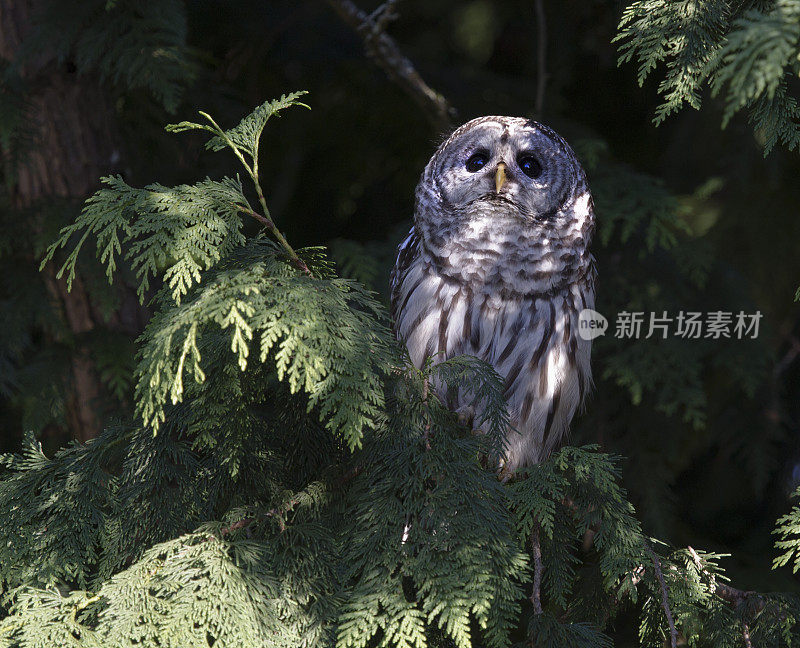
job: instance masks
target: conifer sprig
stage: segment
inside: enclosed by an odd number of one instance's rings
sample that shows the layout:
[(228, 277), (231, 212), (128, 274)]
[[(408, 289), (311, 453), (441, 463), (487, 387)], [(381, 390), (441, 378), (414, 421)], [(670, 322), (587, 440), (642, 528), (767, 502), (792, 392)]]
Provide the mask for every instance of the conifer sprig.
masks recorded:
[(296, 100), (308, 92), (300, 91), (281, 96), (278, 100), (268, 101), (258, 107), (235, 127), (224, 131), (208, 113), (199, 110), (200, 115), (210, 123), (200, 124), (186, 121), (169, 125), (165, 128), (171, 132), (181, 132), (189, 130), (204, 130), (215, 135), (206, 144), (207, 149), (217, 151), (227, 148), (231, 149), (244, 167), (253, 182), (263, 213), (259, 214), (248, 207), (242, 207), (241, 211), (248, 214), (266, 226), (284, 249), (294, 264), (305, 273), (311, 275), (311, 272), (306, 264), (297, 254), (275, 225), (270, 214), (259, 179), (259, 150), (260, 138), (267, 121), (282, 110), (292, 106), (300, 106), (310, 109), (309, 106)]
[[(254, 183), (260, 206), (253, 209), (238, 178), (171, 187), (132, 187), (112, 177), (47, 253), (69, 249), (62, 271), (73, 277), (78, 250), (92, 235), (110, 281), (122, 256), (135, 269), (141, 298), (155, 290), (155, 313), (138, 343), (136, 409), (144, 425), (110, 430), (90, 443), (61, 450), (50, 459), (33, 443), (20, 455), (0, 456), (0, 520), (0, 582), (3, 591), (0, 647), (69, 645), (87, 647), (274, 645), (289, 648), (441, 647), (506, 646), (517, 637), (544, 648), (611, 646), (605, 630), (625, 603), (638, 606), (640, 645), (655, 648), (683, 639), (695, 646), (789, 645), (799, 639), (800, 604), (795, 596), (746, 593), (726, 585), (718, 554), (672, 548), (645, 535), (620, 481), (620, 459), (589, 447), (566, 447), (505, 483), (496, 473), (509, 423), (502, 378), (485, 362), (466, 356), (413, 368), (395, 345), (384, 310), (360, 283), (337, 277), (319, 248), (294, 251), (277, 236), (244, 237), (241, 215), (272, 221), (256, 177), (259, 139), (268, 118), (297, 99), (292, 95), (262, 105), (233, 129), (223, 131), (216, 123), (175, 125), (174, 131), (197, 129), (212, 133), (209, 150), (232, 149)], [(632, 205), (623, 189), (598, 172), (598, 197), (613, 213), (605, 237), (657, 253), (674, 251), (683, 235), (675, 203), (654, 182), (639, 176), (634, 184), (647, 201)], [(781, 521), (780, 564), (797, 558), (795, 510)], [(648, 367), (620, 376), (620, 384), (640, 394), (653, 389)], [(452, 413), (435, 394), (458, 391), (471, 405)], [(461, 425), (480, 410), (475, 432)]]
[(658, 88), (665, 101), (657, 108), (654, 121), (657, 125), (686, 104), (696, 109), (701, 107), (703, 88), (710, 88), (712, 96), (723, 96), (722, 128), (726, 126), (735, 113), (745, 109), (763, 144), (765, 156), (779, 141), (790, 150), (800, 147), (800, 116), (796, 98), (789, 93), (787, 79), (800, 72), (800, 0), (778, 0), (732, 3), (721, 0), (638, 0), (626, 7), (621, 17), (615, 42), (619, 43), (619, 64), (637, 60), (639, 85), (663, 63), (666, 73)]

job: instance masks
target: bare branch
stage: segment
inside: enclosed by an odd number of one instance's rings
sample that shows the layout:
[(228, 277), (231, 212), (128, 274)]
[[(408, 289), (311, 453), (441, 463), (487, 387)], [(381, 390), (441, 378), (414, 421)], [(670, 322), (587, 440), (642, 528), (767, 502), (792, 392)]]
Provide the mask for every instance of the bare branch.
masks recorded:
[(744, 640), (746, 648), (753, 648), (749, 632), (749, 626), (746, 624), (744, 624), (743, 635)]
[(534, 613), (538, 615), (543, 613), (541, 598), (541, 587), (543, 571), (542, 557), (539, 533), (539, 527), (537, 522), (531, 534), (530, 540), (534, 564), (533, 585), (531, 599), (534, 609)]
[(239, 212), (244, 213), (249, 215), (262, 224), (278, 239), (278, 241), (287, 253), (293, 265), (309, 276), (313, 276), (307, 265), (296, 253), (277, 228), (271, 218), (266, 217), (251, 209), (236, 205)]
[[(431, 447), (430, 442), (430, 433), (431, 425), (429, 415), (426, 413), (426, 420), (424, 432), (424, 442), (426, 451), (430, 451)], [(423, 387), (422, 400), (427, 412), (427, 410), (429, 395), (429, 380), (427, 374), (423, 380)]]
[(655, 553), (649, 546), (645, 545), (645, 547), (650, 556), (654, 566), (655, 573), (660, 585), (662, 596), (662, 606), (664, 610), (670, 630), (671, 648), (677, 648), (678, 635), (669, 605), (667, 586), (662, 573), (659, 559)]
[(363, 25), (363, 27), (371, 26), (372, 30), (368, 37), (375, 38), (380, 33), (385, 31), (388, 25), (399, 17), (395, 9), (398, 0), (387, 0), (372, 12), (369, 17), (370, 25)]
[(327, 0), (328, 4), (338, 13), (342, 20), (352, 27), (362, 38), (367, 53), (387, 74), (396, 83), (422, 108), (435, 128), (444, 131), (452, 129), (457, 115), (455, 110), (442, 95), (431, 88), (421, 77), (410, 60), (401, 51), (394, 40), (383, 31), (390, 21), (396, 18), (395, 7), (397, 0), (388, 0), (369, 16), (350, 0)]
[(537, 90), (536, 95), (535, 112), (538, 119), (542, 117), (547, 76), (546, 69), (546, 50), (547, 38), (545, 14), (542, 0), (535, 0), (537, 31)]

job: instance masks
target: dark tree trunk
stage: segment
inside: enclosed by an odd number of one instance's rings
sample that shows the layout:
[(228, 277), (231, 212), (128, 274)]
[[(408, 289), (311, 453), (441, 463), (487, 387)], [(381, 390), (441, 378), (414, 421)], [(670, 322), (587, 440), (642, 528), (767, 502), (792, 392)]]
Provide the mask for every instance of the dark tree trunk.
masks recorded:
[[(110, 103), (96, 79), (71, 73), (68, 65), (56, 65), (44, 51), (40, 62), (26, 62), (20, 69), (29, 94), (25, 97), (29, 107), (27, 118), (36, 140), (17, 168), (12, 189), (12, 203), (19, 208), (34, 208), (54, 199), (75, 201), (76, 208), (98, 185), (99, 176), (110, 173), (121, 156)], [(43, 272), (50, 295), (76, 340), (101, 325), (135, 335), (142, 329), (146, 316), (131, 291), (123, 289), (121, 309), (105, 324), (93, 305), (80, 277), (73, 283), (71, 291), (67, 291), (65, 281), (56, 279), (56, 269), (51, 263)], [(71, 361), (71, 374), (68, 384), (67, 421), (73, 438), (84, 440), (97, 436), (102, 424), (98, 406), (103, 390), (92, 358), (86, 346), (78, 343)], [(31, 18), (38, 6), (37, 0), (0, 0), (0, 57), (12, 62), (17, 55), (22, 40), (31, 28)], [(32, 222), (31, 227), (41, 227), (40, 222)]]

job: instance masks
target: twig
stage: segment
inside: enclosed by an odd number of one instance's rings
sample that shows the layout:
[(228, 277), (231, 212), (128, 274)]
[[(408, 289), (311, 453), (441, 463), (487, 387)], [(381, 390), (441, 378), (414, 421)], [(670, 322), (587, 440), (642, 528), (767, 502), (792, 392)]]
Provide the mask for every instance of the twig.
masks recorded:
[(312, 277), (313, 275), (307, 265), (296, 253), (277, 228), (272, 219), (264, 216), (253, 210), (236, 204), (238, 211), (249, 215), (267, 227), (270, 231), (278, 240), (278, 241), (287, 253), (292, 263), (305, 274)]
[(395, 6), (399, 0), (387, 0), (372, 12), (369, 17), (369, 23), (363, 25), (363, 28), (372, 27), (372, 31), (368, 35), (369, 38), (375, 38), (379, 33), (383, 32), (390, 23), (399, 17), (395, 10)]
[(530, 541), (534, 563), (533, 585), (531, 597), (531, 601), (533, 605), (535, 614), (539, 615), (543, 613), (541, 598), (541, 587), (543, 571), (542, 557), (539, 533), (539, 527), (536, 523), (530, 537)]
[(741, 590), (728, 585), (724, 583), (718, 583), (712, 574), (703, 566), (701, 558), (693, 548), (689, 545), (688, 549), (698, 570), (707, 575), (714, 590), (716, 595), (727, 602), (733, 605), (737, 605), (750, 599), (754, 599), (753, 608), (756, 613), (760, 612), (765, 607), (766, 603), (763, 596), (756, 592), (751, 590)]
[(746, 648), (753, 648), (752, 645), (749, 632), (749, 626), (746, 624), (744, 624), (743, 632), (743, 636)]
[(656, 576), (660, 584), (662, 599), (662, 606), (664, 610), (670, 630), (671, 648), (677, 648), (677, 641), (678, 635), (669, 605), (667, 586), (662, 573), (659, 559), (655, 553), (649, 546), (645, 545), (647, 551), (651, 557), (653, 563)]
[(535, 111), (537, 118), (541, 118), (543, 109), (546, 81), (547, 81), (546, 64), (546, 49), (547, 39), (545, 14), (542, 0), (535, 0), (538, 44), (537, 42), (537, 89), (536, 96)]
[[(430, 451), (431, 447), (430, 442), (430, 429), (431, 427), (430, 420), (426, 412), (426, 420), (423, 435), (426, 451)], [(423, 386), (422, 401), (427, 411), (429, 395), (429, 380), (426, 375), (423, 379)]]
[(77, 623), (77, 614), (84, 609), (90, 605), (100, 600), (102, 596), (98, 594), (91, 597), (85, 599), (79, 603), (72, 609), (71, 614), (71, 619), (73, 623)]
[(281, 532), (285, 531), (286, 525), (283, 516), (292, 511), (301, 500), (297, 497), (293, 497), (288, 500), (280, 507), (276, 507), (256, 516), (241, 519), (220, 530), (220, 535), (227, 535), (234, 531), (241, 529), (247, 529), (253, 522), (271, 517), (276, 517)]
[(212, 125), (212, 132), (225, 141), (228, 146), (235, 154), (248, 173), (252, 180), (265, 216), (260, 215), (250, 210), (244, 209), (237, 205), (238, 209), (255, 217), (267, 226), (291, 259), (294, 265), (310, 276), (313, 276), (306, 264), (297, 254), (275, 225), (271, 218), (260, 183), (258, 173), (258, 159), (256, 150), (253, 156), (253, 165), (248, 164), (242, 149), (233, 142), (227, 132), (223, 130), (210, 114), (199, 110), (200, 115)]
[(328, 4), (338, 13), (341, 18), (361, 36), (367, 53), (387, 74), (394, 81), (423, 108), (434, 127), (443, 131), (452, 129), (457, 115), (455, 110), (442, 95), (434, 90), (424, 81), (411, 62), (401, 51), (394, 40), (383, 31), (389, 21), (395, 18), (394, 6), (398, 0), (388, 0), (369, 16), (350, 0), (327, 0)]

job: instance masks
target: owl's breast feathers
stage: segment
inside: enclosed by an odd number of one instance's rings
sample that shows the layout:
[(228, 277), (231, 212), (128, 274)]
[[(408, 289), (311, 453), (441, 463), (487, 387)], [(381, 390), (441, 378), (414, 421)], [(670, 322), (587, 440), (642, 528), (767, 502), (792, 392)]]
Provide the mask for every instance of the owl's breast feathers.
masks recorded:
[[(504, 379), (511, 424), (517, 429), (508, 433), (507, 469), (511, 470), (546, 459), (564, 436), (591, 383), (590, 358), (591, 342), (578, 337), (578, 312), (594, 306), (595, 263), (590, 254), (566, 249), (560, 263), (545, 264), (545, 270), (533, 268), (523, 254), (518, 260), (521, 268), (514, 268), (515, 262), (495, 265), (506, 269), (505, 273), (488, 271), (486, 262), (468, 264), (469, 250), (464, 250), (465, 257), (456, 266), (451, 252), (448, 266), (441, 261), (442, 248), (432, 250), (413, 227), (410, 234), (400, 246), (391, 281), (392, 313), (397, 337), (406, 343), (413, 363), (420, 368), (427, 358), (436, 355), (437, 361), (464, 354), (477, 356), (492, 365)], [(457, 402), (448, 404), (456, 409), (468, 403)], [(455, 267), (459, 274), (448, 272), (449, 266)], [(459, 399), (466, 400), (469, 394), (460, 394)], [(520, 248), (530, 248), (519, 241)]]

